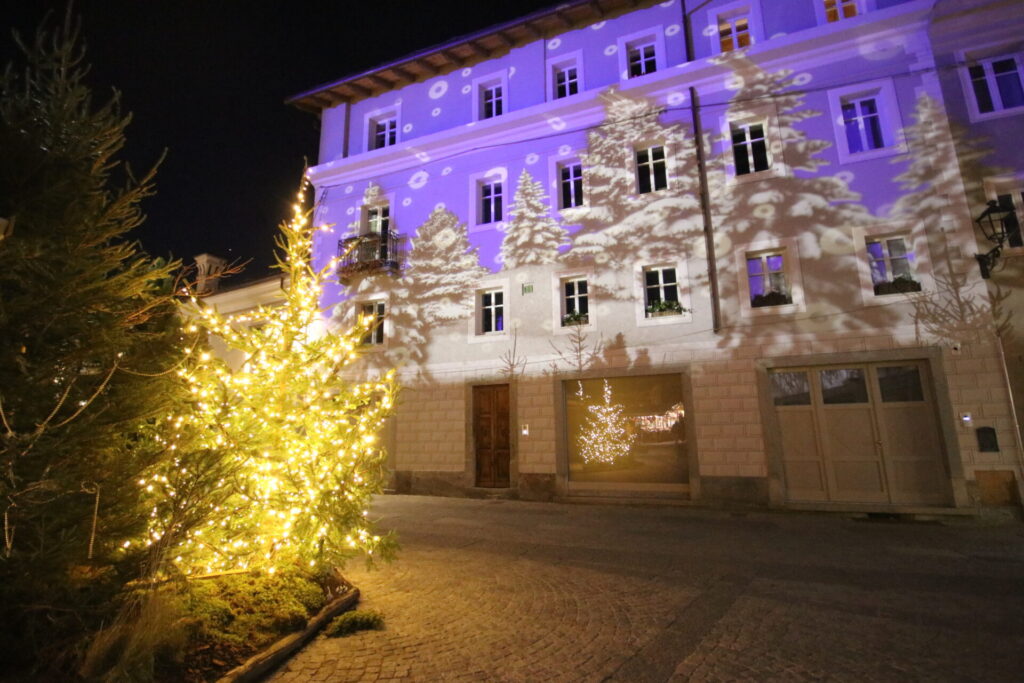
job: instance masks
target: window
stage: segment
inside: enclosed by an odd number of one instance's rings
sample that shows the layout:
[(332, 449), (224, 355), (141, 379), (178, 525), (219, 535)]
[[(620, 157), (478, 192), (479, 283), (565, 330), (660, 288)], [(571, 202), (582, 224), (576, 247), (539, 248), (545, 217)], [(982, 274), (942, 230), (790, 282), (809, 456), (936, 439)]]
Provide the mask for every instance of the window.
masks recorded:
[(397, 140), (397, 119), (393, 117), (381, 120), (377, 120), (373, 122), (373, 140), (372, 149), (378, 149), (396, 144)]
[(679, 289), (676, 268), (668, 266), (643, 268), (646, 317), (657, 317), (663, 315), (680, 315), (683, 311), (679, 298)]
[(842, 102), (842, 115), (848, 150), (852, 154), (884, 147), (881, 122), (877, 100), (873, 97), (867, 97), (860, 99), (853, 99)]
[(906, 148), (900, 132), (902, 125), (894, 86), (891, 79), (884, 79), (828, 91), (828, 97), (835, 128), (836, 146), (840, 163), (850, 163), (904, 152)]
[(636, 150), (636, 156), (638, 189), (639, 193), (646, 193), (667, 188), (667, 178), (665, 150), (663, 146), (654, 146), (646, 149)]
[(836, 22), (846, 18), (851, 18), (857, 16), (859, 12), (858, 4), (858, 0), (823, 0), (824, 4), (826, 22), (831, 23)]
[(766, 122), (748, 123), (742, 123), (734, 122), (730, 124), (732, 146), (736, 175), (740, 176), (767, 170), (771, 165), (766, 138)]
[(562, 292), (562, 315), (561, 324), (563, 328), (573, 325), (585, 325), (589, 323), (589, 310), (588, 283), (585, 278), (569, 278), (561, 280)]
[(499, 116), (503, 113), (503, 86), (499, 84), (496, 84), (482, 87), (480, 96), (481, 104), (480, 119), (486, 119), (493, 118)]
[(367, 151), (382, 149), (397, 144), (400, 125), (399, 107), (397, 105), (383, 109), (378, 109), (367, 113), (364, 117), (364, 140)]
[(657, 69), (657, 55), (656, 46), (653, 41), (646, 41), (627, 44), (628, 77), (633, 78), (655, 72)]
[(502, 209), (502, 182), (498, 181), (484, 182), (479, 185), (480, 191), (480, 211), (478, 224), (487, 224), (501, 221), (503, 216)]
[(792, 298), (786, 273), (785, 254), (784, 250), (746, 255), (746, 267), (750, 304), (751, 308), (792, 304)]
[(504, 332), (504, 292), (501, 288), (494, 290), (487, 290), (480, 293), (480, 333), (485, 334)]
[(984, 59), (974, 60), (968, 64), (967, 71), (973, 96), (973, 102), (979, 114), (984, 114), (1024, 107), (1024, 86), (1022, 86), (1021, 58), (1010, 55)]
[(579, 84), (578, 67), (574, 64), (556, 67), (554, 71), (554, 99), (560, 99), (579, 93)]
[(579, 161), (563, 164), (558, 167), (559, 181), (560, 208), (564, 209), (581, 206), (583, 202), (583, 186), (582, 165)]
[(711, 53), (718, 54), (746, 48), (764, 40), (760, 11), (760, 2), (748, 0), (741, 0), (726, 4), (717, 4), (706, 12), (707, 27), (702, 31), (710, 41)]
[(881, 295), (921, 291), (921, 284), (916, 280), (914, 267), (915, 255), (909, 245), (909, 237), (904, 235), (893, 235), (882, 237), (869, 237), (866, 241), (866, 251), (875, 295)]
[(360, 313), (364, 320), (368, 320), (371, 326), (365, 335), (361, 338), (361, 344), (365, 346), (376, 345), (382, 345), (384, 342), (384, 328), (385, 306), (385, 302), (369, 302), (360, 304)]
[(750, 27), (750, 18), (748, 12), (731, 16), (720, 15), (718, 22), (718, 34), (720, 51), (724, 53), (749, 46), (753, 42)]
[(388, 233), (390, 220), (389, 215), (389, 206), (385, 204), (380, 206), (368, 207), (366, 213), (366, 232), (369, 234), (384, 234)]

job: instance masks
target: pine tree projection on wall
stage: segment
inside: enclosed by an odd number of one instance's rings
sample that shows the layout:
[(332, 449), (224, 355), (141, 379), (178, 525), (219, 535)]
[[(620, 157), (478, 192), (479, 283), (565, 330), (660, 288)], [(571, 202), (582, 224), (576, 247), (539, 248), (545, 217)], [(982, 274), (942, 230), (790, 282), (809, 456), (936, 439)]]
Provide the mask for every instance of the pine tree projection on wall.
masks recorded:
[[(584, 464), (613, 464), (620, 461), (628, 455), (637, 438), (636, 434), (629, 429), (629, 420), (624, 414), (624, 406), (613, 402), (612, 388), (606, 378), (603, 383), (602, 402), (587, 406), (587, 415), (577, 437), (577, 446)], [(582, 384), (580, 384), (579, 396), (582, 400)]]
[[(588, 190), (587, 206), (561, 211), (566, 224), (579, 223), (582, 227), (572, 237), (572, 249), (566, 257), (569, 262), (594, 262), (600, 266), (593, 284), (612, 296), (627, 298), (632, 297), (631, 272), (625, 272), (634, 261), (651, 263), (680, 257), (681, 247), (689, 238), (701, 235), (702, 223), (692, 136), (679, 124), (661, 124), (662, 109), (644, 99), (632, 98), (611, 89), (603, 95), (606, 111), (605, 122), (588, 133), (588, 148), (581, 158)], [(636, 152), (638, 141), (647, 141), (664, 149), (669, 169), (665, 190), (639, 191)]]
[(305, 193), (300, 192), (292, 220), (284, 225), (277, 242), (281, 252), (278, 265), (287, 277), (284, 304), (235, 317), (224, 317), (212, 308), (200, 306), (193, 314), (196, 327), (223, 339), (228, 348), (245, 351), (246, 364), (233, 373), (205, 352), (180, 373), (194, 395), (194, 410), (166, 417), (166, 447), (181, 454), (170, 467), (160, 468), (137, 482), (154, 496), (148, 544), (183, 573), (205, 573), (230, 569), (331, 567), (357, 551), (377, 556), (389, 554), (392, 541), (374, 534), (366, 517), (371, 495), (382, 490), (385, 473), (377, 432), (393, 408), (397, 388), (392, 371), (372, 381), (348, 382), (341, 371), (356, 358), (355, 349), (367, 328), (358, 326), (343, 335), (326, 332), (319, 307), (322, 284), (335, 273), (336, 259), (317, 272), (310, 265), (313, 228), (302, 205)]
[(508, 213), (512, 218), (507, 224), (501, 250), (504, 267), (508, 269), (524, 265), (554, 263), (558, 259), (560, 247), (568, 243), (568, 233), (559, 223), (548, 215), (549, 208), (542, 184), (534, 179), (525, 168), (520, 175), (513, 205)]
[(906, 170), (894, 177), (903, 191), (893, 206), (891, 216), (901, 221), (907, 230), (928, 236), (937, 258), (933, 259), (934, 290), (913, 296), (916, 330), (923, 343), (965, 342), (975, 340), (991, 331), (990, 322), (992, 315), (987, 289), (982, 284), (974, 261), (965, 261), (967, 267), (954, 264), (951, 249), (966, 255), (977, 249), (972, 232), (964, 232), (962, 238), (957, 231), (943, 228), (943, 222), (955, 225), (970, 220), (960, 212), (971, 210), (966, 206), (955, 206), (950, 199), (965, 196), (961, 178), (974, 185), (966, 193), (982, 207), (984, 197), (981, 179), (998, 174), (999, 170), (985, 168), (981, 161), (989, 153), (977, 139), (972, 139), (962, 127), (950, 128), (947, 116), (940, 103), (925, 94), (917, 99), (912, 125), (905, 127), (903, 133), (909, 152), (894, 159), (894, 163), (907, 163)]
[[(480, 265), (477, 248), (470, 245), (465, 224), (460, 223), (456, 215), (447, 209), (437, 208), (417, 230), (408, 255), (406, 268), (400, 278), (379, 274), (363, 278), (348, 289), (354, 298), (340, 305), (337, 316), (348, 325), (354, 322), (355, 311), (351, 302), (365, 296), (386, 295), (387, 313), (393, 335), (382, 358), (387, 362), (399, 365), (409, 362), (423, 363), (426, 359), (429, 340), (442, 325), (471, 317), (474, 312), (473, 295), (479, 279), (491, 273)], [(378, 361), (369, 359), (372, 364)]]
[[(768, 72), (740, 54), (728, 54), (715, 60), (732, 71), (725, 82), (734, 90), (725, 115), (731, 124), (761, 124), (768, 143), (769, 169), (736, 177), (736, 160), (731, 129), (714, 138), (719, 152), (711, 155), (707, 176), (714, 225), (728, 231), (728, 241), (720, 245), (720, 299), (728, 303), (750, 295), (737, 290), (742, 278), (729, 272), (734, 263), (721, 258), (746, 244), (775, 242), (781, 235), (795, 239), (798, 253), (786, 252), (787, 264), (828, 259), (841, 271), (831, 278), (817, 278), (813, 303), (808, 304), (808, 315), (793, 319), (804, 329), (839, 326), (855, 328), (863, 323), (858, 317), (829, 315), (850, 309), (852, 299), (848, 282), (857, 280), (856, 265), (852, 258), (854, 251), (851, 228), (871, 225), (875, 219), (859, 201), (861, 195), (851, 190), (845, 175), (819, 173), (828, 162), (820, 156), (833, 142), (808, 136), (801, 128), (802, 122), (820, 116), (822, 112), (805, 107), (805, 94), (798, 89), (808, 82), (788, 70)], [(733, 333), (722, 336), (725, 343), (732, 334), (773, 334), (768, 326), (736, 328), (727, 326)], [(791, 296), (794, 283), (790, 267), (785, 295)]]

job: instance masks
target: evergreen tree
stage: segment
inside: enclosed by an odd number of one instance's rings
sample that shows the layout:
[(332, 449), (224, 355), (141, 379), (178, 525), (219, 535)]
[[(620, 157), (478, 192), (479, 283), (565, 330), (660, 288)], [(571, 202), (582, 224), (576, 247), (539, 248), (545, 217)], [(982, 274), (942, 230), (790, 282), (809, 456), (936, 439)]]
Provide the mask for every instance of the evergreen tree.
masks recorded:
[(341, 372), (356, 356), (355, 350), (366, 331), (366, 322), (341, 335), (327, 331), (319, 308), (323, 283), (335, 274), (336, 260), (317, 271), (310, 265), (313, 230), (302, 207), (305, 192), (300, 192), (293, 219), (281, 226), (279, 266), (286, 276), (285, 303), (237, 317), (225, 317), (209, 306), (195, 312), (196, 326), (223, 339), (228, 348), (243, 350), (248, 361), (233, 373), (208, 353), (202, 353), (181, 372), (194, 398), (192, 409), (167, 415), (165, 442), (182, 456), (140, 478), (139, 484), (154, 495), (154, 512), (145, 544), (155, 548), (164, 570), (173, 567), (188, 575), (233, 569), (303, 570), (331, 568), (356, 551), (387, 557), (392, 549), (390, 539), (374, 535), (366, 518), (371, 495), (381, 491), (385, 477), (384, 454), (375, 436), (393, 407), (397, 389), (392, 371), (373, 381), (348, 382)]
[[(702, 225), (693, 141), (681, 125), (660, 123), (662, 110), (647, 100), (628, 97), (610, 89), (605, 95), (606, 121), (588, 133), (588, 151), (580, 156), (588, 189), (588, 204), (580, 208), (562, 210), (566, 223), (580, 223), (581, 229), (573, 235), (572, 248), (567, 257), (571, 261), (594, 261), (602, 265), (593, 284), (614, 296), (630, 296), (632, 289), (622, 278), (632, 277), (627, 267), (635, 261), (653, 262), (678, 258), (687, 239), (701, 233)], [(664, 191), (639, 192), (635, 149), (638, 140), (665, 149), (667, 163), (674, 170), (668, 174)]]
[(0, 486), (5, 543), (0, 550), (0, 619), (4, 642), (1, 668), (23, 666), (29, 658), (57, 670), (66, 665), (82, 635), (110, 613), (110, 597), (133, 574), (131, 553), (123, 553), (118, 542), (145, 527), (136, 480), (163, 452), (139, 433), (180, 396), (174, 376), (166, 372), (180, 352), (170, 276), (173, 266), (147, 257), (127, 236), (143, 219), (139, 202), (152, 192), (152, 171), (136, 181), (117, 162), (129, 117), (120, 113), (117, 96), (96, 105), (84, 80), (83, 51), (76, 43), (77, 33), (67, 22), (62, 30), (40, 31), (32, 44), (19, 43), (26, 63), (21, 67), (7, 66), (0, 81), (0, 215), (8, 224), (0, 243)]
[(557, 260), (559, 247), (567, 243), (567, 232), (559, 223), (548, 215), (548, 206), (542, 184), (534, 180), (525, 168), (520, 175), (513, 205), (509, 213), (513, 218), (507, 224), (501, 250), (505, 268), (515, 268), (521, 265), (528, 265), (552, 263)]

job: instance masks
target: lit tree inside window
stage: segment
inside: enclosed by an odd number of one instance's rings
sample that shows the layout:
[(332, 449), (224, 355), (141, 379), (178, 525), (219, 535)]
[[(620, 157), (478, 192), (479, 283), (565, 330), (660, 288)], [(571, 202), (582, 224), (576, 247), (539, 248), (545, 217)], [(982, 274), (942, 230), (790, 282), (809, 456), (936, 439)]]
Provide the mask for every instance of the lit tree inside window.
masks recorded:
[(602, 401), (587, 407), (587, 414), (578, 436), (578, 447), (584, 464), (614, 464), (628, 455), (637, 437), (629, 427), (629, 420), (624, 414), (624, 407), (620, 404), (614, 403), (611, 385), (604, 379)]

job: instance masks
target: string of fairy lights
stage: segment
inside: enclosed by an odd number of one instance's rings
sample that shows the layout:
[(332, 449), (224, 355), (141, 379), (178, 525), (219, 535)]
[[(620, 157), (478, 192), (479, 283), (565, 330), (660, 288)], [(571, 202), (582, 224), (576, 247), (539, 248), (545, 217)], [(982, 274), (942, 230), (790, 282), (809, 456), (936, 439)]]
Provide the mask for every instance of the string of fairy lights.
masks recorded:
[(355, 382), (344, 379), (341, 370), (358, 358), (358, 344), (372, 322), (365, 320), (341, 335), (327, 332), (319, 305), (322, 286), (338, 265), (335, 258), (317, 271), (311, 265), (313, 234), (329, 226), (312, 227), (304, 205), (308, 183), (302, 182), (290, 220), (281, 227), (279, 265), (288, 276), (284, 304), (228, 317), (192, 298), (187, 333), (216, 335), (230, 348), (245, 353), (245, 363), (234, 371), (208, 352), (183, 349), (192, 358), (177, 372), (191, 392), (191, 409), (165, 416), (157, 437), (171, 457), (169, 465), (137, 481), (152, 501), (146, 538), (122, 542), (126, 549), (137, 543), (160, 549), (170, 567), (189, 575), (244, 569), (264, 569), (271, 572), (285, 565), (315, 566), (361, 552), (371, 556), (388, 550), (389, 540), (374, 533), (367, 516), (370, 496), (381, 490), (384, 481), (383, 454), (375, 436), (394, 407), (397, 390), (394, 370), (369, 381)]

